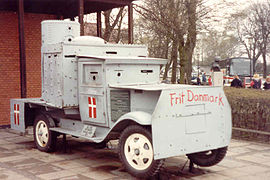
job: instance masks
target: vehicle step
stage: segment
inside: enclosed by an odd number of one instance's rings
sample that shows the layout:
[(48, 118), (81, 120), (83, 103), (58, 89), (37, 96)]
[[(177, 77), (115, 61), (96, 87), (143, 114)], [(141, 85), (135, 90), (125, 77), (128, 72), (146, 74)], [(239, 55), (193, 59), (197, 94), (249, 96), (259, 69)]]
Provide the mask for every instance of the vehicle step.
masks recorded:
[(70, 135), (78, 137), (87, 139), (98, 143), (99, 142), (100, 142), (104, 139), (99, 137), (97, 138), (98, 137), (93, 137), (82, 135), (80, 131), (76, 131), (68, 129), (66, 129), (58, 127), (53, 127), (55, 128), (50, 128), (50, 130), (64, 134)]

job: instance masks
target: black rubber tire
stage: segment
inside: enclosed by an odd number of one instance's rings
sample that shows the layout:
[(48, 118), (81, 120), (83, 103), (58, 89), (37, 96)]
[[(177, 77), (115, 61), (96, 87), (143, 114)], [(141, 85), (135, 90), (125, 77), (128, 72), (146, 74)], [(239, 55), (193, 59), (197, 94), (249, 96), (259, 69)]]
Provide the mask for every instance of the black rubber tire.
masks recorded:
[(130, 136), (135, 133), (137, 133), (145, 136), (150, 142), (153, 150), (152, 140), (152, 136), (151, 133), (147, 128), (137, 125), (130, 125), (132, 126), (128, 126), (122, 133), (119, 140), (119, 148), (118, 146), (119, 157), (123, 164), (126, 170), (132, 175), (138, 178), (147, 178), (153, 176), (157, 173), (158, 173), (163, 164), (163, 160), (156, 160), (152, 159), (151, 158), (152, 162), (149, 166), (149, 167), (143, 170), (139, 170), (132, 167), (127, 160), (124, 152), (124, 148), (126, 141), (128, 138)]
[(219, 163), (225, 156), (227, 151), (227, 147), (223, 147), (223, 148), (216, 149), (208, 151), (201, 152), (187, 155), (188, 157), (193, 163), (199, 165), (197, 166), (207, 167), (215, 165)]
[[(57, 134), (56, 132), (49, 130), (49, 129), (51, 126), (48, 119), (45, 115), (40, 114), (35, 118), (34, 125), (34, 130), (33, 128), (34, 136), (34, 141), (36, 146), (40, 151), (47, 152), (51, 152), (55, 151), (56, 146)], [(36, 132), (37, 130), (37, 126), (39, 122), (40, 122), (42, 121), (46, 124), (48, 131), (48, 141), (45, 145), (44, 147), (39, 144), (37, 138)]]

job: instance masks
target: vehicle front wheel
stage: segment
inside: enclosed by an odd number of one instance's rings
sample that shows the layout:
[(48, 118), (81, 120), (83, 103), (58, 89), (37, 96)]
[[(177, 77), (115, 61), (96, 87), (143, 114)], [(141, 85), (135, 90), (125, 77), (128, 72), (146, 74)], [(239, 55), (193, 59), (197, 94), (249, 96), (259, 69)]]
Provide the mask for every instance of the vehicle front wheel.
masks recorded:
[(227, 151), (227, 147), (223, 147), (223, 148), (216, 149), (202, 152), (190, 154), (187, 155), (188, 157), (193, 163), (199, 165), (197, 166), (207, 167), (215, 165), (219, 163), (225, 156)]
[(55, 150), (57, 136), (55, 132), (49, 130), (50, 126), (51, 128), (48, 118), (43, 115), (38, 115), (35, 120), (34, 123), (34, 130), (33, 128), (34, 134), (34, 141), (37, 147), (40, 151), (46, 152), (50, 152)]
[(161, 167), (163, 163), (163, 160), (154, 160), (154, 153), (152, 143), (152, 139), (151, 132), (147, 129), (141, 126), (137, 125), (134, 125), (127, 127), (122, 133), (119, 140), (119, 156), (126, 170), (131, 174), (136, 177), (141, 178), (146, 178), (152, 176), (153, 176), (158, 172)]

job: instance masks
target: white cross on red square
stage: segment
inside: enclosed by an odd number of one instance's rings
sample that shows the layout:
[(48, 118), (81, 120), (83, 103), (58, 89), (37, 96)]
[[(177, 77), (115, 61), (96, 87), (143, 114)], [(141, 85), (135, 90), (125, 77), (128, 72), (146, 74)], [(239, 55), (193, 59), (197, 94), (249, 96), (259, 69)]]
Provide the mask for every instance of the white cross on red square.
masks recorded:
[(96, 109), (96, 98), (92, 97), (88, 97), (88, 101), (89, 111), (89, 118), (97, 118)]
[(19, 104), (14, 104), (14, 124), (17, 125), (15, 124), (19, 125), (19, 115), (20, 113), (19, 108)]

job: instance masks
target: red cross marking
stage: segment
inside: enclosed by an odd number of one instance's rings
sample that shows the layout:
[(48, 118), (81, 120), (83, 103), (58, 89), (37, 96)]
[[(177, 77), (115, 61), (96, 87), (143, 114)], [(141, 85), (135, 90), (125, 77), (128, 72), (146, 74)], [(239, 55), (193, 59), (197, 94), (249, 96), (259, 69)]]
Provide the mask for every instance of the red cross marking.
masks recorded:
[(18, 125), (19, 125), (19, 115), (20, 113), (19, 108), (19, 104), (14, 104), (14, 123)]
[(88, 97), (88, 101), (89, 111), (89, 118), (97, 118), (96, 111), (96, 98), (92, 97)]

